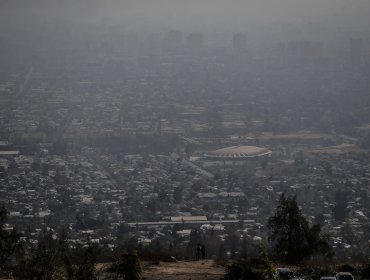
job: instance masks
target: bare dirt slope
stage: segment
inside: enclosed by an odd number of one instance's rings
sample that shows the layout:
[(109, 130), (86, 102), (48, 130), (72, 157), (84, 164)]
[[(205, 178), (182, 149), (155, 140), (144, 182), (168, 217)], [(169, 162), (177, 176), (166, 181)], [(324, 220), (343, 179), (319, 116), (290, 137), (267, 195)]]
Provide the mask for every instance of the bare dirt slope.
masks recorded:
[(166, 263), (155, 264), (151, 263), (142, 263), (143, 273), (142, 275), (144, 279), (149, 280), (168, 280), (172, 279), (187, 280), (218, 280), (222, 278), (224, 274), (224, 267), (218, 265), (212, 260), (206, 260), (204, 261), (182, 261)]

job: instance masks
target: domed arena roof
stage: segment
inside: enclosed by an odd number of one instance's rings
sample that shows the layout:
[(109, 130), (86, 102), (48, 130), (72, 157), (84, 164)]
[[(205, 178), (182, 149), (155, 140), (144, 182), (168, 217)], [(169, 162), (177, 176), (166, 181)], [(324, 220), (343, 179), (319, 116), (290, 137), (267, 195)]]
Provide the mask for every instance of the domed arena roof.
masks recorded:
[(272, 153), (269, 149), (260, 147), (252, 146), (234, 146), (230, 147), (224, 148), (209, 152), (205, 154), (205, 157), (209, 158), (220, 159), (237, 159), (250, 158), (263, 156), (268, 155)]

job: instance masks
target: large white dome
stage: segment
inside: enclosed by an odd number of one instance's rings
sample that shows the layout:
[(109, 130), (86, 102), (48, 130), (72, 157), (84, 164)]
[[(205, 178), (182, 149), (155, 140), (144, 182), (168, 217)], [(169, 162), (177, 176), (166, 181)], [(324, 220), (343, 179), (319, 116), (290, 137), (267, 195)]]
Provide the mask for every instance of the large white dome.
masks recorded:
[(258, 157), (268, 155), (272, 153), (269, 149), (260, 147), (252, 146), (231, 146), (233, 147), (229, 147), (220, 149), (206, 153), (205, 156), (209, 158), (230, 159), (247, 158)]

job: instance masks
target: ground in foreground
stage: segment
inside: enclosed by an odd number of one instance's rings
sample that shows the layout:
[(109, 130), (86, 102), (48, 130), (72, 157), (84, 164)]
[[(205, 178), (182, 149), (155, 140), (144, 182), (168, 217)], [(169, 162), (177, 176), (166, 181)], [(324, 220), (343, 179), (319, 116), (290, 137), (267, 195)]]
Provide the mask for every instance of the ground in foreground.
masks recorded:
[(160, 263), (158, 264), (142, 262), (143, 273), (142, 275), (144, 279), (151, 280), (168, 280), (172, 279), (181, 280), (214, 280), (218, 280), (222, 278), (224, 274), (225, 268), (222, 266), (218, 265), (212, 260), (206, 260), (202, 261), (183, 261)]

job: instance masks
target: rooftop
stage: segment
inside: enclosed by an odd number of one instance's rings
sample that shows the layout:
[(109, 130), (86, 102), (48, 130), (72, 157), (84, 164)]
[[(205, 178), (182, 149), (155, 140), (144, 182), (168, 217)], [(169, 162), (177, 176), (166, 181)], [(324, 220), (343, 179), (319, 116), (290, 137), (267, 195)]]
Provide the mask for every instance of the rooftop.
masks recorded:
[(205, 156), (209, 158), (231, 159), (246, 158), (258, 157), (268, 155), (272, 153), (271, 151), (266, 148), (259, 147), (253, 146), (244, 146), (240, 145), (242, 146), (233, 146), (220, 149), (206, 153)]

